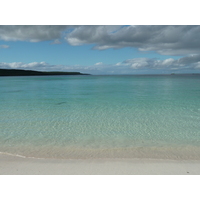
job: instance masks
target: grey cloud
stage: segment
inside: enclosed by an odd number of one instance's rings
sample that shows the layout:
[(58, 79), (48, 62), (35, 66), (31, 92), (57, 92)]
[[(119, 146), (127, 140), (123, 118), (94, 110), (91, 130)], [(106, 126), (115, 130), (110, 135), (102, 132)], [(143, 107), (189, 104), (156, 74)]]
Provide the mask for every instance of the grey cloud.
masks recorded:
[(9, 45), (0, 45), (0, 48), (9, 48)]
[(16, 25), (10, 26), (11, 25), (5, 26), (7, 25), (4, 25), (0, 26), (0, 38), (1, 40), (10, 41), (15, 41), (19, 40), (20, 41), (25, 41), (36, 42), (50, 40), (55, 40), (60, 38), (62, 34), (62, 32), (68, 28), (72, 27), (70, 26), (62, 26), (56, 25), (52, 26), (46, 25), (23, 25), (25, 26), (20, 25)]
[(141, 51), (155, 51), (160, 54), (167, 55), (178, 55), (199, 54), (200, 50), (200, 26), (154, 26), (147, 25), (127, 26), (91, 26), (93, 25), (85, 26), (73, 26), (55, 25), (51, 26), (47, 25), (27, 26), (28, 25), (22, 26), (6, 26), (2, 25), (4, 26), (0, 26), (0, 40), (9, 41), (25, 41), (36, 42), (49, 40), (53, 40), (52, 44), (58, 44), (60, 39), (64, 37), (67, 42), (71, 45), (75, 45), (94, 44), (93, 49), (102, 50), (112, 48), (116, 48), (133, 47), (137, 48)]
[(179, 59), (178, 62), (178, 63), (183, 64), (190, 64), (195, 63), (200, 61), (200, 55), (193, 55), (185, 57)]
[(79, 45), (91, 43), (103, 43), (107, 41), (109, 44), (109, 41), (113, 38), (108, 35), (113, 32), (114, 32), (121, 27), (119, 26), (93, 26), (89, 25), (87, 26), (80, 26), (76, 27), (73, 31), (66, 35), (65, 39), (66, 39), (69, 44), (74, 45)]
[(72, 45), (95, 44), (94, 49), (102, 50), (110, 48), (116, 48), (133, 47), (137, 48), (141, 51), (156, 51), (161, 54), (170, 55), (182, 55), (199, 53), (200, 49), (200, 26), (161, 26), (140, 25), (136, 26), (82, 26), (75, 28), (71, 33), (67, 34), (65, 38), (68, 43)]

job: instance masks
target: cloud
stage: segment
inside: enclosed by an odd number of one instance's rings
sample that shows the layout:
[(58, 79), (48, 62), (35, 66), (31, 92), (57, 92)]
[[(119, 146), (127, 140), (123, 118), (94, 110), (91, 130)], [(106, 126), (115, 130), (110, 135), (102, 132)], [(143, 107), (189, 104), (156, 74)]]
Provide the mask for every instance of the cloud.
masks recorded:
[(9, 63), (1, 62), (0, 64), (0, 68), (5, 69), (22, 69), (27, 70), (46, 71), (59, 71), (78, 72), (94, 74), (105, 74), (120, 73), (120, 70), (117, 70), (115, 66), (111, 65), (93, 65), (89, 66), (71, 65), (52, 65), (48, 63), (44, 62), (35, 62), (29, 63), (17, 62)]
[(48, 64), (44, 62), (34, 62), (26, 64), (26, 63), (21, 62), (17, 62), (9, 63), (1, 62), (0, 64), (0, 68), (11, 69), (17, 69), (38, 70), (49, 69), (47, 70), (51, 69), (51, 66)]
[(187, 72), (200, 72), (200, 54), (194, 55), (186, 56), (182, 58), (178, 59), (169, 58), (164, 60), (155, 59), (151, 58), (138, 58), (128, 59), (118, 63), (114, 64), (104, 64), (100, 62), (90, 66), (72, 65), (54, 65), (44, 62), (34, 62), (30, 63), (16, 62), (10, 63), (0, 62), (0, 68), (13, 69), (24, 69), (28, 70), (47, 71), (65, 71), (74, 72), (74, 71), (93, 74), (128, 74), (147, 73), (151, 72), (152, 73), (158, 73), (164, 71), (169, 73), (173, 71), (177, 71), (180, 73), (186, 70), (190, 70)]
[(0, 45), (0, 48), (9, 48), (9, 45)]
[(95, 74), (99, 72), (100, 71), (98, 67), (93, 66), (89, 66), (71, 65), (54, 65), (44, 62), (35, 62), (29, 63), (17, 62), (9, 63), (1, 62), (0, 64), (0, 68), (3, 69), (21, 69), (28, 70), (45, 71), (60, 71), (77, 72), (90, 73)]
[(61, 43), (59, 39), (55, 39), (51, 44), (61, 44)]
[(9, 26), (11, 25), (5, 26), (7, 25), (3, 25), (1, 26), (0, 27), (0, 40), (9, 41), (25, 41), (36, 42), (50, 40), (55, 40), (60, 38), (62, 34), (62, 32), (68, 28), (72, 27), (71, 26), (53, 25), (55, 26), (43, 25), (33, 25), (35, 26), (29, 25), (15, 25)]
[(67, 34), (65, 38), (68, 43), (75, 46), (84, 44), (99, 43), (103, 43), (107, 41), (108, 35), (109, 34), (118, 30), (121, 26), (93, 26), (88, 25), (90, 26), (79, 26), (77, 27), (72, 31), (68, 34)]
[(139, 58), (129, 59), (124, 61), (120, 63), (115, 64), (115, 66), (124, 66), (129, 67), (132, 69), (154, 69), (159, 70), (157, 69), (172, 70), (177, 69), (181, 70), (186, 69), (200, 69), (200, 55), (190, 55), (192, 56), (187, 56), (176, 60), (172, 58), (164, 59), (166, 60), (161, 60), (150, 58)]
[(84, 26), (75, 26), (55, 25), (51, 26), (47, 25), (37, 25), (35, 26), (31, 25), (19, 26), (15, 25), (11, 26), (0, 26), (0, 40), (9, 41), (24, 41), (35, 42), (53, 40), (52, 44), (58, 44), (63, 37), (69, 44), (74, 46), (88, 44), (94, 44), (93, 49), (99, 50), (103, 50), (111, 48), (117, 49), (120, 48), (131, 47), (136, 48), (140, 51), (154, 51), (160, 54), (165, 55), (172, 55), (170, 56), (179, 55), (184, 56), (194, 54), (198, 54), (200, 51), (200, 26), (182, 25), (173, 26), (149, 25), (123, 26), (111, 26), (107, 25), (105, 26), (101, 25), (97, 26), (90, 25)]
[(194, 54), (199, 53), (200, 49), (200, 26), (161, 26), (156, 25), (152, 26), (148, 25), (139, 25), (135, 26), (81, 26), (74, 28), (71, 32), (67, 34), (65, 38), (68, 43), (72, 45), (94, 44), (94, 49), (102, 50), (112, 48), (116, 48), (133, 47), (137, 48), (141, 51), (155, 51), (160, 54), (167, 55), (181, 55)]
[(94, 65), (102, 65), (104, 63), (101, 62), (99, 62)]

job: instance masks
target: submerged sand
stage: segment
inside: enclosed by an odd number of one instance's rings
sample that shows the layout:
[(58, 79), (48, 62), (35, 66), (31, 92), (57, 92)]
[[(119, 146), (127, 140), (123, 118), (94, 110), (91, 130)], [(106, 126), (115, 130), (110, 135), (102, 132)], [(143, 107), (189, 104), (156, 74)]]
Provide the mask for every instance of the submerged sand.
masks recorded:
[(150, 159), (87, 159), (46, 159), (26, 158), (10, 155), (0, 154), (0, 174), (3, 175), (200, 175), (200, 160), (184, 160)]

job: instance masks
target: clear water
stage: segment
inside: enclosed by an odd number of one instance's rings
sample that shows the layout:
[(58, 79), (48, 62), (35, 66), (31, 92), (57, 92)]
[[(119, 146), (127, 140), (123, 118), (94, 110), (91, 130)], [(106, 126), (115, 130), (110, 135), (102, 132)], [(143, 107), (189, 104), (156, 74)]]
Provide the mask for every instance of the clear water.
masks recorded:
[(39, 158), (74, 158), (117, 157), (124, 158), (129, 157), (166, 158), (192, 158), (199, 159), (200, 155), (200, 76), (196, 75), (173, 75), (169, 76), (76, 76), (0, 77), (0, 152)]

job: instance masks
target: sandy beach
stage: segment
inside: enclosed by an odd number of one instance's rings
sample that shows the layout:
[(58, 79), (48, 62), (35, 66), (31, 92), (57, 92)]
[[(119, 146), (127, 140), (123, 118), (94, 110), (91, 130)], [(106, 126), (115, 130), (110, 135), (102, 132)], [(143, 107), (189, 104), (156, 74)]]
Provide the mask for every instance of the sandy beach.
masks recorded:
[(63, 160), (59, 159), (45, 159), (25, 158), (16, 156), (1, 154), (0, 157), (0, 174), (3, 175), (200, 175), (200, 160), (181, 160), (141, 159), (67, 159)]

